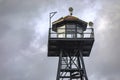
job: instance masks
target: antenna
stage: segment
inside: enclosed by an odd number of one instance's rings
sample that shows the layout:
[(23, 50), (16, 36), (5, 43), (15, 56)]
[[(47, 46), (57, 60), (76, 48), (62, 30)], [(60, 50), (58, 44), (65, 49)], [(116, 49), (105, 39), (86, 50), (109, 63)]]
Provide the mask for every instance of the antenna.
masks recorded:
[(74, 14), (73, 13), (73, 9), (74, 8), (70, 7), (69, 8), (70, 15)]
[(51, 28), (51, 20), (53, 16), (58, 12), (56, 11), (54, 12), (49, 13), (49, 28)]

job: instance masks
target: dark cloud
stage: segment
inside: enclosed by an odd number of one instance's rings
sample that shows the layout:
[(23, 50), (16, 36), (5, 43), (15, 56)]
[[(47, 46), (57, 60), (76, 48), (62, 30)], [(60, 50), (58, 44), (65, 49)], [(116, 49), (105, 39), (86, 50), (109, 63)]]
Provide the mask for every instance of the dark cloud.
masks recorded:
[[(45, 11), (48, 7), (49, 6), (43, 7), (44, 6), (48, 4), (45, 2), (35, 0), (31, 1), (26, 0), (26, 1), (13, 0), (9, 1), (10, 0), (5, 0), (0, 2), (0, 41), (0, 79), (3, 80), (32, 80), (36, 79), (36, 80), (40, 79), (44, 69), (44, 64), (45, 63), (41, 62), (44, 58), (42, 58), (41, 53), (45, 53), (43, 47), (43, 43), (39, 40), (40, 42), (38, 43), (41, 43), (39, 48), (35, 49), (37, 48), (32, 47), (32, 43), (36, 38), (36, 34), (35, 29), (36, 23), (34, 23), (34, 20), (39, 17), (40, 18), (41, 16)], [(44, 39), (43, 37), (39, 36), (40, 37), (43, 39)], [(46, 55), (42, 55), (45, 56), (46, 58)], [(42, 42), (44, 42), (45, 40)]]
[[(119, 21), (120, 17), (119, 12), (120, 10), (119, 5), (120, 1), (112, 1), (108, 2), (107, 0), (105, 1), (101, 1), (102, 5), (102, 9), (100, 10), (98, 15), (97, 16), (95, 23), (95, 40), (96, 38), (95, 42), (91, 56), (92, 59), (90, 59), (92, 66), (91, 67), (89, 66), (90, 64), (88, 63), (88, 68), (90, 67), (91, 69), (92, 70), (88, 69), (88, 71), (89, 71), (96, 75), (96, 73), (98, 77), (96, 78), (99, 80), (110, 80), (108, 79), (113, 80), (113, 79), (115, 80), (119, 80), (120, 76), (119, 78), (120, 72), (119, 68), (120, 66), (119, 57), (120, 47), (119, 42), (120, 44), (120, 40), (119, 33), (120, 35), (119, 29), (120, 31), (119, 25), (120, 25)], [(93, 65), (92, 63), (93, 61)], [(91, 73), (90, 74), (91, 76)]]

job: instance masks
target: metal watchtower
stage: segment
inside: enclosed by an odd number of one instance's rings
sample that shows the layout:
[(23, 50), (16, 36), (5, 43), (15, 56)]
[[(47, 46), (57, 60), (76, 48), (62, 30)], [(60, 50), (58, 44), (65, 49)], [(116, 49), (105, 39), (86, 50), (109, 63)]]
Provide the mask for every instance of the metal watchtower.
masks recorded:
[[(87, 28), (87, 22), (84, 21), (74, 16), (72, 16), (72, 13), (73, 9), (69, 7), (70, 15), (63, 17), (53, 22), (52, 23), (52, 28), (49, 28), (48, 48), (48, 57), (59, 57), (58, 68), (56, 80), (88, 80), (84, 63), (83, 57), (89, 57), (94, 41), (94, 32), (92, 26), (91, 28)], [(91, 21), (90, 24), (91, 25), (92, 25)]]

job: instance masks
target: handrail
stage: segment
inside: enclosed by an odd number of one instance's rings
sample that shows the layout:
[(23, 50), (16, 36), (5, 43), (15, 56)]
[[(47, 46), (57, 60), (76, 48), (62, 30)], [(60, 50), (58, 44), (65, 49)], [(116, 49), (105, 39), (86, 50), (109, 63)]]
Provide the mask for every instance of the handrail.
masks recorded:
[[(72, 33), (62, 32), (63, 33), (59, 32), (56, 32), (52, 31), (52, 28), (49, 28), (49, 38), (94, 38), (94, 29), (92, 28), (87, 28), (86, 31), (78, 31), (80, 30), (79, 28), (77, 32), (77, 28), (76, 31), (71, 30), (73, 29), (75, 30), (75, 28), (66, 28), (68, 29), (72, 31)], [(62, 29), (66, 30), (65, 29), (65, 28), (59, 28), (59, 30)]]

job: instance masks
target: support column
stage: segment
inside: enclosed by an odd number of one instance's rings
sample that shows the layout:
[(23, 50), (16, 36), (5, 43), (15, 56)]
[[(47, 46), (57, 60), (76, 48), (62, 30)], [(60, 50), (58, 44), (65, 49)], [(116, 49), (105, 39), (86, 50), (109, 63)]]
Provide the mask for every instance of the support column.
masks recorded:
[[(83, 58), (82, 53), (80, 50), (76, 49), (75, 53), (72, 53), (76, 55), (72, 56), (68, 55), (65, 57), (61, 56), (63, 55), (63, 51), (62, 50), (59, 57), (58, 68), (56, 80), (67, 80), (65, 79), (70, 80), (88, 80), (86, 72)], [(66, 54), (68, 54), (67, 52)]]
[(82, 54), (82, 53), (79, 49), (81, 63), (82, 65), (83, 71), (83, 75), (85, 78), (85, 80), (89, 80), (88, 79), (86, 71), (84, 62)]
[(59, 58), (58, 67), (56, 80), (59, 80), (60, 78), (60, 73), (61, 67), (62, 63), (61, 65), (62, 57), (62, 50), (61, 50)]

